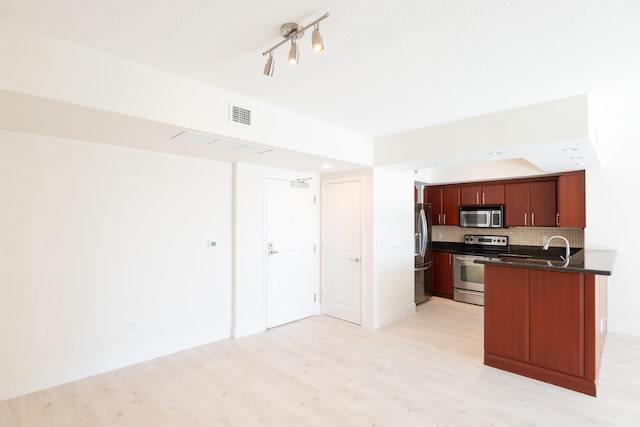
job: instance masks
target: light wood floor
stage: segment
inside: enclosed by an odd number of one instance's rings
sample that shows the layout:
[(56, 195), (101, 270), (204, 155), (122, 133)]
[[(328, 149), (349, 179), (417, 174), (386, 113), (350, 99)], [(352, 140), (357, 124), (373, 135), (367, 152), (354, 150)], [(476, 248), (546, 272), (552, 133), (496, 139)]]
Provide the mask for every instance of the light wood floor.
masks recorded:
[(640, 338), (609, 333), (606, 344), (597, 398), (483, 366), (482, 308), (438, 298), (419, 306), (416, 314), (377, 331), (370, 331), (351, 324), (323, 316), (309, 318), (241, 339), (226, 340), (10, 400), (0, 403), (0, 426), (258, 426), (482, 426), (487, 425), (524, 426), (640, 426)]

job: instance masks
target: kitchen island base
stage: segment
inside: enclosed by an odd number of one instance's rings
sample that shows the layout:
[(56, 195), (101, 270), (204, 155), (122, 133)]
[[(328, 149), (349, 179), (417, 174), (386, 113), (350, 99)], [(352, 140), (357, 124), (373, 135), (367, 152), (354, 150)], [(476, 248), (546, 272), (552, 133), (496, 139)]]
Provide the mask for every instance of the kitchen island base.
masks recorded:
[(597, 380), (607, 326), (606, 300), (607, 290), (606, 277), (592, 274), (549, 271), (523, 268), (485, 265), (485, 351), (484, 364), (590, 395), (596, 396)]

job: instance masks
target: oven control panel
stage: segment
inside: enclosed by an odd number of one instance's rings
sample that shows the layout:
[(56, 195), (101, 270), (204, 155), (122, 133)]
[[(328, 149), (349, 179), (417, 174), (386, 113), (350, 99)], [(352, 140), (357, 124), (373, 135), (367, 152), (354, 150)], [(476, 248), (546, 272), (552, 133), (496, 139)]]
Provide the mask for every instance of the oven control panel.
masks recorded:
[(508, 247), (508, 236), (482, 235), (464, 235), (464, 243), (466, 244), (487, 246), (498, 247)]

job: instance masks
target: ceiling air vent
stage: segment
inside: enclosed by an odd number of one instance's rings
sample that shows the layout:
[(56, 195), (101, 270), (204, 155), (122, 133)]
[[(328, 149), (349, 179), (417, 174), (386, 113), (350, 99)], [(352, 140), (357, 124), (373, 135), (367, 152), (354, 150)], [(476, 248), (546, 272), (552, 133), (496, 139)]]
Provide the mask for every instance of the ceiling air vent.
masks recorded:
[(231, 123), (243, 126), (250, 127), (251, 125), (251, 110), (246, 108), (231, 104), (230, 107), (230, 119)]

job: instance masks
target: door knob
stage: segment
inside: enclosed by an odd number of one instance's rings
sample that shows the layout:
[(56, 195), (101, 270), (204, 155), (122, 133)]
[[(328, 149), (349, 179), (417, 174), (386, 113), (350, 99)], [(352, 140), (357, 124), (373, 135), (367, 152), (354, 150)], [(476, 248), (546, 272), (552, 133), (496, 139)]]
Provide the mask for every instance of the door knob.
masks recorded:
[(278, 253), (278, 251), (275, 251), (273, 248), (273, 243), (268, 243), (268, 255), (270, 256)]
[(360, 258), (358, 257), (354, 257), (356, 258), (349, 258), (349, 260), (356, 262), (354, 263), (358, 263), (360, 262)]

